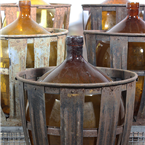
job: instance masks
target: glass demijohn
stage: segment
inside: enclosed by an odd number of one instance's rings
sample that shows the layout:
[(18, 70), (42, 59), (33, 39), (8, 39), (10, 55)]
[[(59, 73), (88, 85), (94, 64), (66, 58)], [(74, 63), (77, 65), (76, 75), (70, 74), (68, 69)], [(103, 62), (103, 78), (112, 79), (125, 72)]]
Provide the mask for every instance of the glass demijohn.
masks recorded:
[[(123, 20), (108, 31), (106, 32), (115, 33), (145, 33), (145, 24), (143, 20), (139, 17), (139, 3), (127, 3), (127, 6), (128, 14), (124, 20), (123, 18)], [(135, 42), (129, 42), (128, 45), (128, 52), (127, 69), (130, 70), (144, 70), (145, 68), (145, 43)], [(98, 44), (96, 48), (96, 65), (99, 66), (106, 67), (110, 67), (110, 43), (108, 42), (98, 42)], [(136, 88), (135, 107), (134, 114), (136, 117), (139, 108), (142, 94), (144, 79), (142, 76), (139, 76), (139, 80), (136, 84)]]
[[(30, 14), (31, 10), (31, 1), (29, 0), (25, 0), (21, 1), (21, 0), (19, 2), (19, 15), (17, 19), (13, 22), (7, 26), (1, 29), (0, 32), (1, 35), (27, 35), (44, 34), (48, 34), (49, 32), (47, 31), (33, 20), (32, 19)], [(9, 115), (10, 110), (10, 106), (9, 89), (9, 77), (10, 76), (1, 74), (1, 105), (3, 110), (5, 114)], [(9, 68), (9, 55), (8, 44), (8, 40), (0, 40), (1, 41), (0, 50), (1, 54), (0, 52), (1, 58), (0, 67), (5, 68)], [(27, 52), (26, 67), (29, 68), (33, 68), (34, 66), (34, 44), (28, 44), (27, 47)]]
[[(89, 63), (84, 59), (82, 55), (83, 45), (83, 37), (81, 36), (68, 36), (66, 41), (67, 47), (67, 56), (63, 63), (62, 63), (54, 69), (53, 69), (42, 76), (38, 81), (44, 82), (55, 83), (62, 83), (75, 84), (94, 83), (98, 83), (109, 82), (112, 80), (109, 78), (103, 73), (98, 69)], [(87, 93), (85, 97), (84, 110), (84, 118), (83, 125), (84, 129), (91, 128), (98, 128), (99, 124), (100, 111), (100, 107), (101, 95), (87, 95)], [(60, 97), (59, 95), (49, 94), (45, 94), (45, 100), (46, 116), (46, 120), (47, 126), (60, 127)], [(52, 145), (60, 145), (60, 137), (49, 135), (48, 134), (49, 144)], [(83, 139), (83, 145), (96, 145), (94, 144), (97, 138), (94, 137), (90, 138), (89, 137)], [(31, 131), (29, 131), (31, 140), (32, 143), (32, 136)], [(119, 120), (119, 124), (121, 124), (121, 116), (120, 114)], [(29, 122), (29, 114), (27, 114), (27, 119)], [(123, 105), (121, 108), (121, 112), (123, 112)]]

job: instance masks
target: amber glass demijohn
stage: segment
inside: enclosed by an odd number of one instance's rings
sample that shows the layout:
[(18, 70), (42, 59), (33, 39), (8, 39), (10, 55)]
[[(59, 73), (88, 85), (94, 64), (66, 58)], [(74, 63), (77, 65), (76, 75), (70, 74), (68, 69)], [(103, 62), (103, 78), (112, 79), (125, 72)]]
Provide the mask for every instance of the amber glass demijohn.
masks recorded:
[[(106, 31), (113, 27), (116, 23), (116, 12), (114, 11), (102, 11), (102, 30), (105, 30)], [(111, 5), (116, 4), (125, 4), (130, 1), (126, 0), (106, 0), (101, 4), (113, 4)], [(90, 15), (87, 22), (85, 30), (86, 29), (87, 30), (91, 30), (91, 15)]]
[[(106, 32), (115, 33), (145, 33), (145, 24), (143, 20), (139, 17), (139, 3), (127, 3), (127, 8), (128, 14), (124, 20), (123, 18), (123, 20), (108, 31)], [(128, 52), (127, 69), (130, 70), (144, 70), (145, 68), (145, 43), (141, 42), (129, 42), (128, 45)], [(96, 64), (97, 66), (110, 67), (110, 42), (98, 42), (98, 44), (96, 48)], [(136, 89), (135, 106), (134, 115), (136, 116), (138, 111), (141, 99), (144, 80), (145, 79), (141, 76), (139, 76), (139, 80), (136, 84)]]
[[(89, 63), (84, 59), (82, 55), (83, 45), (83, 37), (81, 36), (68, 36), (66, 41), (67, 47), (67, 57), (62, 64), (61, 64), (54, 69), (48, 72), (41, 77), (38, 81), (44, 82), (55, 83), (67, 83), (72, 84), (95, 83), (99, 83), (108, 82), (112, 80), (109, 78), (98, 69)], [(99, 127), (100, 107), (101, 95), (87, 95), (87, 93), (85, 97), (84, 112), (84, 117), (83, 126), (85, 129), (90, 128), (97, 128)], [(58, 95), (46, 94), (45, 97), (46, 117), (47, 126), (60, 127), (60, 96)], [(60, 137), (49, 135), (48, 134), (49, 144), (52, 145), (60, 145)], [(95, 145), (95, 140), (96, 142), (97, 138), (89, 138), (89, 137), (83, 139), (83, 145)], [(124, 117), (123, 112), (124, 111), (122, 103), (121, 104), (120, 111), (121, 109), (122, 114), (120, 114), (119, 120), (119, 125), (121, 125), (121, 121), (120, 120)], [(29, 131), (31, 140), (32, 143), (33, 141), (31, 131)], [(27, 119), (29, 122), (29, 116), (27, 113)]]
[[(21, 1), (21, 0), (19, 2), (19, 15), (17, 19), (9, 25), (0, 30), (0, 34), (3, 35), (27, 35), (44, 34), (48, 34), (49, 32), (39, 25), (33, 20), (32, 19), (30, 14), (31, 10), (31, 1), (29, 0), (25, 0)], [(9, 77), (10, 76), (1, 74), (1, 105), (3, 110), (5, 114), (9, 114), (10, 109), (9, 94)], [(0, 67), (5, 68), (9, 68), (9, 58), (8, 41), (6, 40), (0, 40), (0, 56), (1, 58)], [(29, 68), (33, 68), (34, 66), (34, 44), (28, 44), (27, 46), (27, 50), (26, 67)]]
[[(38, 9), (37, 7), (36, 12), (36, 21), (37, 23), (45, 28), (53, 28), (53, 24), (54, 18), (55, 9), (40, 9), (40, 8)], [(50, 4), (45, 2), (42, 0), (31, 0), (31, 5), (50, 5)], [(4, 17), (4, 20), (0, 23), (2, 24), (2, 28), (4, 28), (6, 25), (6, 17)], [(17, 12), (17, 17), (19, 14), (19, 12)]]

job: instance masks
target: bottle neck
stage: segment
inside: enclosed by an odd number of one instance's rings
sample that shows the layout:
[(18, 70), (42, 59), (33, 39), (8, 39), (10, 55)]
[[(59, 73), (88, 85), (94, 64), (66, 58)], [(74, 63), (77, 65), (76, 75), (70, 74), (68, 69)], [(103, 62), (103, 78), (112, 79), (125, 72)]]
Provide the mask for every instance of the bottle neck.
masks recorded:
[(71, 45), (67, 45), (67, 60), (81, 60), (79, 59), (83, 58), (82, 52), (83, 53), (82, 49), (83, 49), (82, 45), (78, 46), (80, 45), (73, 46)]
[(139, 13), (139, 9), (128, 9), (128, 16), (131, 18), (138, 18)]
[(30, 18), (31, 16), (31, 1), (19, 1), (19, 18)]

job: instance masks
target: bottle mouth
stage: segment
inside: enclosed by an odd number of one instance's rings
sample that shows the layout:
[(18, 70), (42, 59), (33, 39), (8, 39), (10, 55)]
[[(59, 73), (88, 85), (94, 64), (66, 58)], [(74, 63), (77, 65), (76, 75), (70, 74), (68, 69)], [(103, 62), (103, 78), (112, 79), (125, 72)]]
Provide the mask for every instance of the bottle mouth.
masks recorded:
[(139, 2), (128, 2), (126, 6), (128, 10), (129, 9), (138, 9), (139, 7)]
[(71, 45), (76, 46), (74, 45), (79, 46), (77, 45), (82, 46), (83, 44), (83, 36), (67, 36), (66, 41), (67, 46), (68, 45)]
[(25, 6), (30, 7), (31, 5), (31, 0), (19, 0), (19, 6)]

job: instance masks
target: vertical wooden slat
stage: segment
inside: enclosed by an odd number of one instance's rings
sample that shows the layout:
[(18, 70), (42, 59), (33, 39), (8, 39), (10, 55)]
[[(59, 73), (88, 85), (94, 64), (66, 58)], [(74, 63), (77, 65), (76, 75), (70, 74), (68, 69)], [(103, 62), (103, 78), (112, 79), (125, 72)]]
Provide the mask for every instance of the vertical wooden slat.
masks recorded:
[(64, 60), (65, 50), (65, 46), (66, 48), (65, 43), (66, 35), (62, 35), (64, 36), (58, 36), (57, 47), (57, 65), (61, 64)]
[(111, 68), (116, 68), (121, 69), (123, 65), (123, 69), (127, 69), (127, 60), (128, 44), (128, 38), (126, 37), (122, 37), (110, 36), (110, 64)]
[(70, 12), (70, 7), (68, 7), (66, 13), (66, 21), (64, 25), (64, 29), (69, 29), (69, 24)]
[(60, 109), (61, 115), (61, 144), (64, 145), (82, 145), (83, 143), (83, 112), (84, 98), (84, 94), (83, 90), (71, 89), (61, 89), (60, 93), (61, 103), (61, 111)]
[(118, 122), (118, 118), (120, 105), (121, 91), (121, 86), (116, 86), (114, 87), (108, 87), (102, 88), (101, 103), (100, 115), (99, 126), (97, 142), (97, 145), (108, 145), (108, 142), (110, 145), (114, 145), (116, 136), (116, 130)]
[(52, 38), (48, 37), (50, 38), (34, 38), (34, 53), (35, 57), (34, 55), (35, 60), (34, 65), (35, 68), (42, 67), (48, 67), (49, 65), (50, 48), (50, 44), (51, 40), (50, 39)]
[(90, 8), (91, 18), (91, 30), (102, 30), (102, 7), (92, 7)]
[(1, 6), (0, 9), (0, 30), (2, 27), (1, 23), (2, 19), (1, 10), (2, 12)]
[[(137, 120), (142, 119), (142, 120), (145, 119), (145, 76), (144, 76), (144, 85), (143, 85), (143, 92), (142, 92), (141, 103), (140, 103), (140, 107), (137, 115)], [(144, 74), (145, 75), (145, 74)]]
[(28, 138), (29, 134), (28, 136), (28, 131), (26, 125), (26, 120), (25, 115), (26, 117), (25, 105), (25, 101), (24, 90), (24, 86), (23, 82), (19, 82), (18, 85), (19, 83), (19, 95), (20, 105), (21, 117), (23, 128), (25, 139), (27, 145), (30, 145), (30, 143)]
[(145, 22), (145, 5), (144, 8), (144, 12), (143, 19)]
[(48, 144), (47, 131), (46, 121), (45, 112), (45, 102), (44, 91), (44, 87), (36, 86), (35, 87), (32, 85), (27, 85), (28, 97), (29, 104), (29, 108), (30, 120), (32, 129), (32, 133), (34, 145), (50, 145)]
[(85, 34), (85, 38), (86, 42), (85, 40), (86, 44), (87, 54), (88, 62), (91, 63), (91, 64), (96, 66), (96, 36), (95, 35)]
[(66, 9), (62, 8), (56, 8), (55, 10), (54, 21), (53, 28), (62, 28), (64, 20), (64, 17)]
[(6, 15), (6, 25), (8, 25), (13, 22), (13, 21), (17, 19), (17, 7), (7, 7), (5, 8), (6, 12), (5, 11)]
[(16, 80), (15, 82), (15, 77), (17, 73), (21, 71), (26, 69), (26, 58), (27, 44), (27, 40), (25, 39), (12, 39), (8, 40), (8, 46), (10, 62), (9, 71), (9, 85), (10, 91), (9, 89), (10, 93), (10, 117), (14, 117), (16, 115), (18, 118), (20, 115), (19, 103), (18, 88)]
[(31, 16), (34, 21), (36, 21), (36, 7), (31, 7)]
[(126, 105), (125, 103), (126, 107), (124, 108), (126, 108), (125, 112), (125, 116), (124, 129), (122, 135), (123, 133), (122, 137), (122, 140), (121, 145), (127, 145), (129, 141), (130, 131), (131, 131), (132, 121), (130, 120), (133, 120), (134, 102), (135, 96), (135, 88), (136, 82), (132, 82), (132, 83), (127, 84), (127, 90), (126, 101)]
[(127, 16), (127, 11), (126, 7), (116, 7), (116, 24), (120, 22), (122, 20)]
[(6, 118), (1, 106), (0, 106), (1, 118), (1, 122), (5, 122), (4, 121), (6, 122)]

